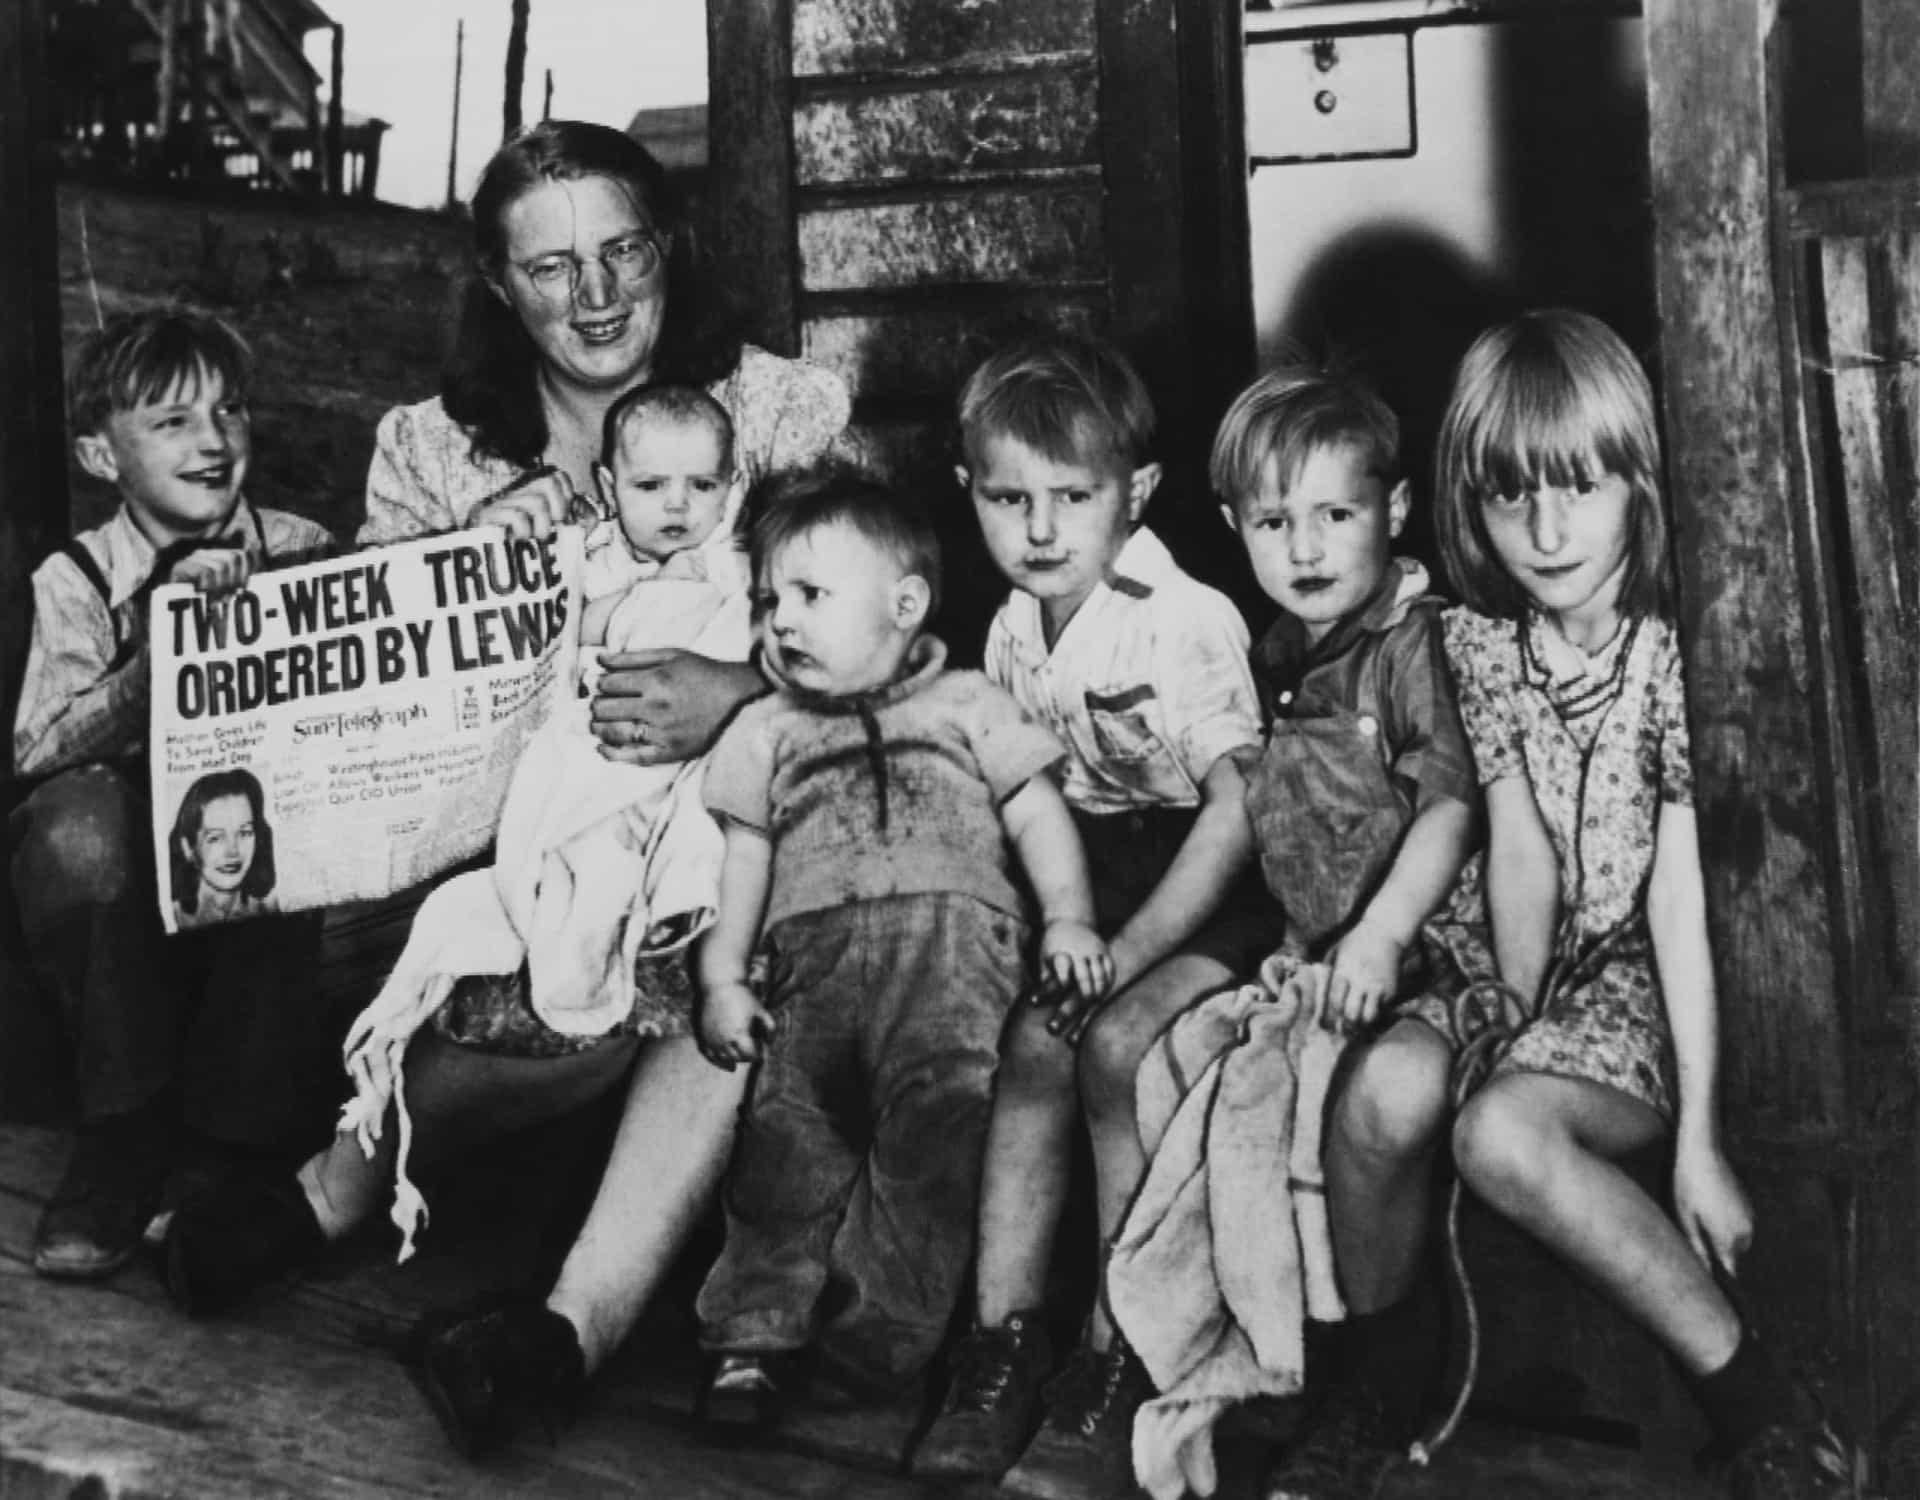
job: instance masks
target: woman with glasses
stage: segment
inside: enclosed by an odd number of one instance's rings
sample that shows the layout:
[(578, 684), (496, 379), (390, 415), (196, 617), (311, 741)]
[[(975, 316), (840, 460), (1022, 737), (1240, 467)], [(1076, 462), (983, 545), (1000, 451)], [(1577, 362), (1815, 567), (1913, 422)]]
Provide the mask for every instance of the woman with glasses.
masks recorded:
[[(819, 459), (846, 425), (849, 396), (832, 373), (727, 340), (696, 279), (694, 249), (676, 194), (653, 156), (618, 130), (550, 120), (507, 141), (487, 165), (471, 204), (477, 255), (438, 398), (391, 411), (380, 424), (360, 542), (371, 545), (486, 523), (544, 536), (592, 495), (605, 413), (623, 393), (645, 382), (706, 386), (733, 419), (736, 465), (747, 478)], [(563, 1036), (535, 1017), (520, 975), (464, 978), (406, 1052), (404, 1087), (413, 1128), (412, 1163), (423, 1167), (626, 1086), (626, 1105), (593, 1207), (547, 1298), (504, 1301), (433, 1331), (425, 1347), (425, 1389), (450, 1438), (469, 1455), (500, 1443), (521, 1419), (565, 1408), (632, 1327), (713, 1191), (729, 1148), (745, 1078), (707, 1065), (690, 1035), (692, 987), (681, 953), (638, 969), (633, 1015), (604, 1038)], [(177, 1213), (168, 1243), (168, 1288), (188, 1312), (210, 1313), (314, 1255), (374, 1215), (390, 1197), (397, 1130), (391, 1120), (371, 1157), (345, 1134), (286, 1179), (237, 1183)], [(609, 655), (592, 712), (607, 754), (636, 763), (683, 759), (704, 750), (739, 703), (765, 689), (757, 669), (678, 653)]]

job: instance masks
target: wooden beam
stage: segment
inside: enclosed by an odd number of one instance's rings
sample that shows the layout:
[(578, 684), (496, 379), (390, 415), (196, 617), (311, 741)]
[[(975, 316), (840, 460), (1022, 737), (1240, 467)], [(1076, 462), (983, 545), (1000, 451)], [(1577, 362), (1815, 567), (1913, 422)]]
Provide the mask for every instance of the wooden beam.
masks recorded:
[(1825, 1351), (1844, 1401), (1874, 1406), (1860, 1370), (1876, 1362), (1860, 1221), (1877, 1213), (1880, 1181), (1864, 1162), (1853, 1094), (1857, 1027), (1876, 1008), (1861, 926), (1858, 809), (1842, 641), (1844, 598), (1834, 575), (1828, 519), (1812, 501), (1800, 405), (1800, 324), (1790, 269), (1774, 80), (1776, 8), (1753, 0), (1647, 0), (1645, 36), (1663, 390), (1701, 842), (1719, 990), (1725, 1111), (1732, 1150), (1754, 1195), (1760, 1234), (1742, 1280), (1763, 1327), (1806, 1358)]
[(1240, 358), (1251, 353), (1251, 327), (1240, 328), (1224, 345), (1209, 345), (1204, 334), (1223, 332), (1204, 312), (1218, 295), (1234, 301), (1230, 288), (1203, 288), (1219, 272), (1220, 256), (1202, 249), (1205, 231), (1192, 217), (1207, 198), (1194, 199), (1192, 178), (1199, 142), (1214, 142), (1211, 101), (1194, 99), (1193, 86), (1213, 75), (1215, 60), (1207, 53), (1219, 34), (1203, 35), (1186, 0), (1097, 0), (1095, 10), (1100, 76), (1100, 140), (1105, 189), (1105, 242), (1111, 313), (1110, 334), (1135, 360), (1155, 400), (1160, 430), (1158, 449), (1167, 475), (1149, 521), (1187, 565), (1210, 582), (1237, 575), (1237, 549), (1207, 503), (1204, 465), (1219, 383), (1244, 373)]
[(708, 0), (709, 116), (712, 206), (705, 226), (712, 236), (709, 252), (717, 283), (741, 298), (748, 337), (774, 352), (790, 355), (799, 352), (798, 271), (793, 165), (792, 0)]
[(1181, 119), (1177, 54), (1179, 32), (1175, 0), (1100, 0), (1096, 7), (1100, 77), (1100, 138), (1105, 181), (1106, 245), (1114, 337), (1134, 354), (1154, 391), (1171, 449), (1174, 433), (1184, 433), (1192, 389), (1187, 324), (1189, 309), (1183, 261), (1184, 184), (1181, 168)]
[(1652, 177), (1669, 479), (1676, 523), (1681, 605), (1716, 956), (1726, 990), (1724, 1012), (1730, 1108), (1748, 1121), (1775, 1111), (1806, 1125), (1839, 1124), (1846, 1111), (1825, 836), (1835, 814), (1805, 687), (1813, 670), (1785, 436), (1779, 312), (1773, 281), (1763, 8), (1749, 0), (1651, 0), (1647, 12)]
[(1243, 78), (1245, 64), (1244, 9), (1238, 5), (1221, 6), (1214, 0), (1179, 0), (1178, 11), (1186, 243), (1184, 261), (1190, 307), (1190, 337), (1194, 350), (1200, 450), (1205, 450), (1213, 427), (1255, 368), (1256, 323), (1253, 298)]
[(345, 195), (343, 169), (343, 138), (344, 26), (335, 22), (331, 27), (330, 50), (330, 87), (327, 118), (325, 153), (327, 191), (336, 196)]
[(1788, 231), (1794, 239), (1856, 238), (1894, 233), (1920, 232), (1920, 176), (1822, 182), (1795, 189), (1784, 195), (1784, 207)]
[(1248, 33), (1267, 37), (1295, 35), (1327, 36), (1386, 31), (1403, 33), (1443, 26), (1577, 19), (1598, 16), (1636, 16), (1642, 11), (1640, 0), (1320, 0), (1320, 4), (1295, 2), (1274, 8), (1249, 10), (1244, 23)]
[(1920, 89), (1915, 86), (1916, 75), (1920, 75), (1920, 8), (1910, 0), (1861, 0), (1864, 111), (1868, 172), (1874, 176), (1920, 171)]
[(30, 574), (41, 558), (65, 535), (68, 521), (60, 343), (56, 200), (50, 144), (45, 135), (46, 82), (44, 0), (17, 0), (0, 6), (0, 221), (12, 227), (0, 240), (0, 396), (0, 723), (6, 734), (5, 766), (11, 769), (11, 725), (31, 624)]

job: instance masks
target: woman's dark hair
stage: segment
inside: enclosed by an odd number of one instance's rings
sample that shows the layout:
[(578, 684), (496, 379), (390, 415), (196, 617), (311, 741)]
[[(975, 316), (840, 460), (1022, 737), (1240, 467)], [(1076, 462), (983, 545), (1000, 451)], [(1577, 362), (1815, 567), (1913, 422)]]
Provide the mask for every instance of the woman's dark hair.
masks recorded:
[(182, 800), (168, 842), (172, 899), (178, 908), (189, 915), (197, 912), (200, 872), (184, 851), (199, 835), (207, 806), (225, 797), (244, 796), (250, 804), (255, 830), (255, 855), (239, 889), (241, 896), (259, 900), (271, 893), (277, 880), (272, 830), (265, 817), (264, 794), (259, 780), (249, 771), (237, 768), (202, 776), (191, 785)]
[(524, 195), (542, 183), (601, 177), (620, 187), (667, 249), (664, 317), (650, 375), (655, 382), (701, 386), (727, 375), (738, 363), (741, 342), (726, 329), (727, 316), (704, 277), (701, 259), (682, 196), (648, 149), (616, 128), (574, 121), (547, 119), (518, 133), (499, 148), (483, 171), (470, 204), (476, 262), (463, 290), (455, 333), (442, 378), (442, 401), (447, 414), (471, 432), (475, 454), (524, 466), (538, 462), (550, 438), (537, 387), (538, 352), (518, 318), (488, 284), (504, 269), (506, 212)]

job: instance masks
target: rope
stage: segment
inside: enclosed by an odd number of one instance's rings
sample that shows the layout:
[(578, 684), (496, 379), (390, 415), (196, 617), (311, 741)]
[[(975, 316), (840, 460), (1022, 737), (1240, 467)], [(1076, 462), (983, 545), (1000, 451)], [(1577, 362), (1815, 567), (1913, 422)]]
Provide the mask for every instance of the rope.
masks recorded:
[[(1455, 1116), (1491, 1074), (1495, 1066), (1532, 1022), (1535, 1014), (1518, 991), (1504, 981), (1486, 978), (1469, 986), (1451, 999), (1448, 1016), (1449, 1029), (1456, 1051), (1450, 1074), (1449, 1099)], [(1460, 1214), (1464, 1184), (1456, 1172), (1449, 1194), (1446, 1221), (1449, 1266), (1465, 1310), (1467, 1341), (1465, 1366), (1457, 1394), (1443, 1421), (1429, 1435), (1411, 1444), (1406, 1456), (1411, 1465), (1424, 1468), (1457, 1431), (1478, 1380), (1482, 1335), (1479, 1313), (1460, 1238)]]
[[(1450, 1000), (1448, 1018), (1450, 1037), (1456, 1051), (1450, 1074), (1449, 1099), (1455, 1116), (1490, 1077), (1496, 1066), (1538, 1017), (1546, 1013), (1560, 994), (1590, 980), (1636, 932), (1635, 923), (1622, 923), (1573, 959), (1555, 960), (1542, 981), (1538, 1007), (1530, 1006), (1517, 990), (1500, 979), (1484, 979), (1471, 984)], [(1460, 1238), (1460, 1214), (1464, 1185), (1457, 1171), (1449, 1195), (1446, 1224), (1449, 1266), (1463, 1303), (1467, 1333), (1466, 1359), (1459, 1390), (1444, 1420), (1428, 1435), (1410, 1445), (1404, 1461), (1423, 1469), (1456, 1433), (1478, 1380), (1482, 1338), (1480, 1317)], [(1578, 947), (1564, 921), (1554, 947), (1569, 955)]]

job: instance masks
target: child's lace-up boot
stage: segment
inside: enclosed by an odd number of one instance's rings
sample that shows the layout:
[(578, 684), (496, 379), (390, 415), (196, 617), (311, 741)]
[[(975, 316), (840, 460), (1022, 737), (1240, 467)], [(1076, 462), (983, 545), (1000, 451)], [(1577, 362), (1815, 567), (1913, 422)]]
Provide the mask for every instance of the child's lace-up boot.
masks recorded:
[(1041, 1314), (1035, 1310), (1013, 1314), (999, 1327), (974, 1329), (957, 1346), (951, 1361), (951, 1381), (937, 1417), (913, 1455), (912, 1472), (926, 1477), (998, 1477), (1015, 1463), (1038, 1421), (1042, 1383), (1051, 1364), (1050, 1344)]
[(1006, 1491), (1035, 1500), (1104, 1500), (1133, 1492), (1132, 1436), (1135, 1413), (1155, 1392), (1149, 1376), (1130, 1346), (1116, 1335), (1113, 1346), (1103, 1351), (1082, 1346), (1045, 1390), (1047, 1416), (1026, 1451), (1000, 1483)]

